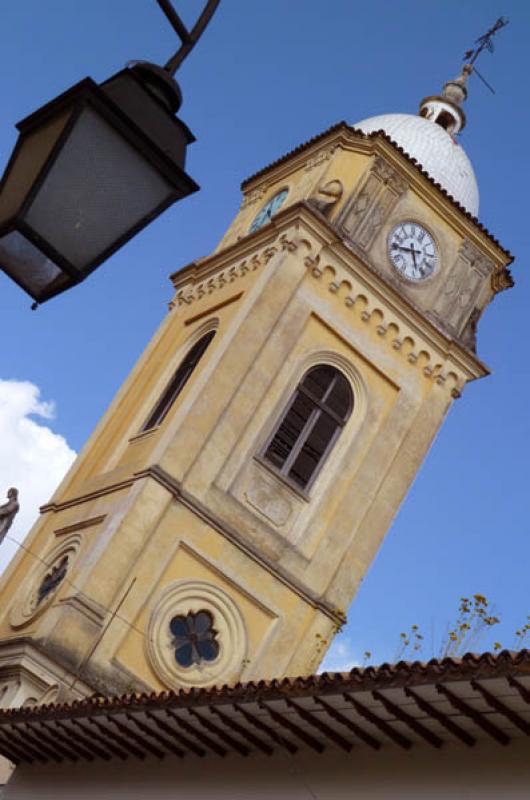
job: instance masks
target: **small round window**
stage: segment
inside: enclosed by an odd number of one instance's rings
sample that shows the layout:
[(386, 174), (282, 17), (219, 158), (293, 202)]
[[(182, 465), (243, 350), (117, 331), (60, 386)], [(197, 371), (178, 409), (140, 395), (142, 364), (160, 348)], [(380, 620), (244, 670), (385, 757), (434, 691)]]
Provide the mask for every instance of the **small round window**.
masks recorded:
[(57, 589), (65, 577), (68, 569), (69, 559), (68, 555), (64, 555), (60, 560), (53, 565), (43, 578), (38, 589), (36, 603), (38, 607), (45, 599)]
[(270, 221), (273, 215), (276, 214), (286, 199), (289, 190), (286, 188), (276, 194), (263, 206), (254, 219), (250, 227), (249, 232), (252, 233), (258, 230), (263, 226)]
[(177, 615), (172, 618), (169, 625), (172, 636), (172, 645), (176, 662), (181, 667), (186, 668), (206, 662), (213, 662), (219, 654), (219, 645), (216, 639), (218, 633), (215, 629), (212, 614), (206, 610), (201, 610), (196, 613), (190, 611), (185, 615)]
[(146, 643), (149, 660), (155, 673), (166, 686), (174, 688), (185, 686), (194, 687), (212, 685), (220, 681), (227, 683), (239, 680), (244, 669), (248, 645), (245, 623), (238, 606), (230, 594), (209, 581), (195, 580), (179, 580), (167, 586), (159, 598), (151, 613), (147, 632)]

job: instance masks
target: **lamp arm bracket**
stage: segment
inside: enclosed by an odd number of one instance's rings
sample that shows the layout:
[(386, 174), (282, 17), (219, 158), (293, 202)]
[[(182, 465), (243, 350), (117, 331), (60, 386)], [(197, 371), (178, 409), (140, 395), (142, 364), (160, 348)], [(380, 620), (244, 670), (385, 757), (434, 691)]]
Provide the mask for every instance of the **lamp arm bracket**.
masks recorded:
[(177, 51), (168, 61), (163, 67), (169, 74), (174, 75), (177, 70), (196, 44), (207, 26), (216, 9), (219, 4), (220, 0), (207, 0), (202, 12), (191, 30), (188, 30), (175, 10), (171, 0), (156, 0), (156, 1), (171, 25), (181, 40), (181, 45)]

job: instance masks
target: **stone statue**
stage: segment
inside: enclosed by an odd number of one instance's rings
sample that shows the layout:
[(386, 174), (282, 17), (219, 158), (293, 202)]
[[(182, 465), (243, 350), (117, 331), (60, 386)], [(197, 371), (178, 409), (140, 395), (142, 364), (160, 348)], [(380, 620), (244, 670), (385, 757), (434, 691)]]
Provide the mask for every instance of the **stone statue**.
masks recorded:
[(7, 493), (7, 502), (0, 506), (0, 545), (12, 524), (14, 518), (19, 510), (18, 495), (18, 490), (12, 486)]

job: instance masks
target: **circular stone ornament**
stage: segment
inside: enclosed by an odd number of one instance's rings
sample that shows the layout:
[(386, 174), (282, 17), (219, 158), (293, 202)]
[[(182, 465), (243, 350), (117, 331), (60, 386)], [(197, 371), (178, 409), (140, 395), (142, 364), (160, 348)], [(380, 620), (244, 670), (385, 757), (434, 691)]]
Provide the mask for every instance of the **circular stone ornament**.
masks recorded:
[(79, 535), (75, 535), (63, 541), (49, 552), (30, 574), (28, 580), (24, 583), (17, 594), (17, 598), (9, 611), (9, 622), (12, 628), (22, 627), (38, 617), (52, 602), (58, 591), (63, 587), (65, 579), (79, 550), (81, 542)]
[[(147, 629), (146, 646), (149, 662), (160, 680), (169, 688), (211, 685), (220, 681), (227, 682), (239, 676), (246, 658), (248, 642), (244, 621), (238, 606), (227, 593), (215, 585), (201, 580), (182, 580), (169, 585), (161, 595), (151, 614)], [(219, 649), (217, 656), (214, 660), (194, 663), (186, 667), (180, 665), (175, 656), (175, 642), (171, 630), (171, 622), (178, 615), (186, 616), (190, 612), (196, 614), (201, 611), (206, 611), (211, 615)]]

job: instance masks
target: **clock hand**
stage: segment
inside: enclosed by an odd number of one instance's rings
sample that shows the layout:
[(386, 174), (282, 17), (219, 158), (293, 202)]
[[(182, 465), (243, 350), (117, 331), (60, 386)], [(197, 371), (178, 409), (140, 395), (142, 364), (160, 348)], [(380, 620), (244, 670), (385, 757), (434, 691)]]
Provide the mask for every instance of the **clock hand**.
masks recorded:
[(396, 244), (395, 242), (393, 245), (393, 249), (399, 249), (408, 252), (410, 252), (411, 248), (404, 247)]

